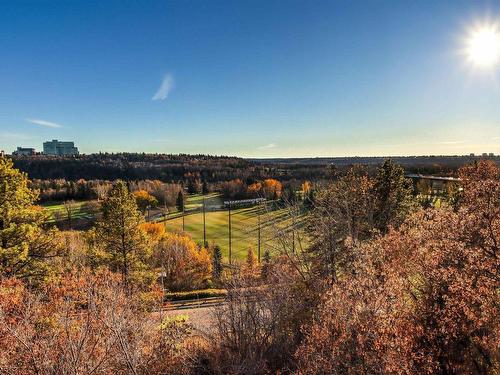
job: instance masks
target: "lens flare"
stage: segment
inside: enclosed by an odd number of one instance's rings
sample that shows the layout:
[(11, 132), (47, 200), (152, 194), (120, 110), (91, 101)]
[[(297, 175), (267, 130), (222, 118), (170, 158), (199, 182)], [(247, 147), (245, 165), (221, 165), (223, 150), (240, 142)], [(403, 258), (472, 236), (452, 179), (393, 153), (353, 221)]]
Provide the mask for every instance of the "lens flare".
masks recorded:
[(470, 30), (466, 39), (466, 46), (465, 50), (468, 62), (478, 68), (492, 68), (497, 66), (500, 62), (500, 31), (497, 24), (490, 24), (488, 25), (482, 25)]

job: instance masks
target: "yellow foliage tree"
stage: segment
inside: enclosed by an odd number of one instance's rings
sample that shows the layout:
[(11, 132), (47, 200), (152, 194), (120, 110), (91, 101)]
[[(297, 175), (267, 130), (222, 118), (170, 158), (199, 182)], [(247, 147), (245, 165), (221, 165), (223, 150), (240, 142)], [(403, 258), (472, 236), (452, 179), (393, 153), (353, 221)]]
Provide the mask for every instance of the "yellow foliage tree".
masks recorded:
[(147, 222), (140, 224), (140, 228), (145, 232), (152, 241), (158, 241), (164, 236), (165, 232), (165, 227), (163, 224), (159, 223), (152, 223)]
[(156, 264), (155, 265), (161, 269), (162, 280), (164, 287), (172, 291), (177, 291), (202, 288), (211, 275), (212, 267), (210, 256), (206, 248), (199, 248), (194, 241), (188, 236), (183, 234), (165, 233), (155, 246), (153, 258)]
[(158, 202), (156, 198), (144, 190), (138, 190), (133, 193), (134, 196), (138, 207), (143, 213), (150, 207), (152, 208), (157, 206)]

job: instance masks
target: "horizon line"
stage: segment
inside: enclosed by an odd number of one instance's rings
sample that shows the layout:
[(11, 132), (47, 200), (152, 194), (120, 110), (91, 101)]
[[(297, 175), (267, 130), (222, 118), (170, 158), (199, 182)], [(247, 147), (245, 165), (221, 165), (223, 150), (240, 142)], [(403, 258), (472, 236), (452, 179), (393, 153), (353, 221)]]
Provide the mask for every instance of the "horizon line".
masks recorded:
[[(500, 157), (500, 155), (493, 152), (461, 154), (431, 154), (397, 155), (368, 155), (316, 156), (295, 156), (255, 157), (241, 156), (226, 154), (194, 153), (187, 153), (147, 152), (113, 151), (100, 151), (89, 153), (80, 152), (78, 156), (87, 156), (103, 154), (119, 155), (120, 154), (134, 154), (157, 155), (164, 155), (179, 156), (183, 155), (190, 156), (206, 156), (217, 157), (236, 158), (248, 160), (274, 160), (279, 159), (283, 160), (298, 159), (330, 159), (353, 158), (407, 158), (430, 157)], [(58, 157), (62, 156), (48, 155), (42, 153), (44, 152), (38, 152), (34, 155), (24, 155), (23, 157), (43, 156)], [(12, 153), (7, 153), (2, 150), (1, 151), (4, 155), (11, 156), (17, 156)], [(68, 155), (63, 157), (74, 157), (74, 156)]]

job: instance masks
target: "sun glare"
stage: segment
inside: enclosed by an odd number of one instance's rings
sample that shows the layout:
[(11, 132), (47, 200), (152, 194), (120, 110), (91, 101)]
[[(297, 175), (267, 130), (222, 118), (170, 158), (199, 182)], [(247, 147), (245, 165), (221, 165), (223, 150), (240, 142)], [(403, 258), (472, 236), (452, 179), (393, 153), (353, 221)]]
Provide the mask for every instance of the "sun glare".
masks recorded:
[(500, 31), (497, 24), (491, 24), (489, 25), (482, 25), (471, 30), (466, 40), (466, 53), (468, 61), (474, 66), (478, 68), (492, 68), (496, 66), (500, 63)]

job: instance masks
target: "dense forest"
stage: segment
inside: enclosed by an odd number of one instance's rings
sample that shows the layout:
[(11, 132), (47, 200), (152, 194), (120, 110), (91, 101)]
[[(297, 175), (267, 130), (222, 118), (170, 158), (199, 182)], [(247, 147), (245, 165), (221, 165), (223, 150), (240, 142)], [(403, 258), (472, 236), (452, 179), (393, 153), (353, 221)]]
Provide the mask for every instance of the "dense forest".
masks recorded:
[[(249, 183), (268, 178), (275, 178), (285, 182), (293, 179), (315, 181), (329, 179), (337, 171), (343, 171), (355, 164), (364, 164), (372, 174), (385, 159), (381, 157), (323, 158), (283, 159), (245, 159), (233, 157), (201, 155), (137, 154), (130, 153), (114, 154), (101, 153), (97, 154), (66, 157), (53, 157), (40, 155), (27, 157), (13, 157), (15, 167), (25, 172), (33, 179), (49, 180), (63, 178), (70, 181), (85, 180), (159, 180), (163, 182), (186, 182), (192, 178), (212, 183), (240, 179)], [(416, 173), (446, 175), (454, 175), (459, 167), (477, 160), (477, 157), (463, 156), (424, 156), (420, 157), (392, 157), (395, 162), (404, 167), (407, 173)], [(500, 157), (490, 157), (496, 164), (500, 162)]]

